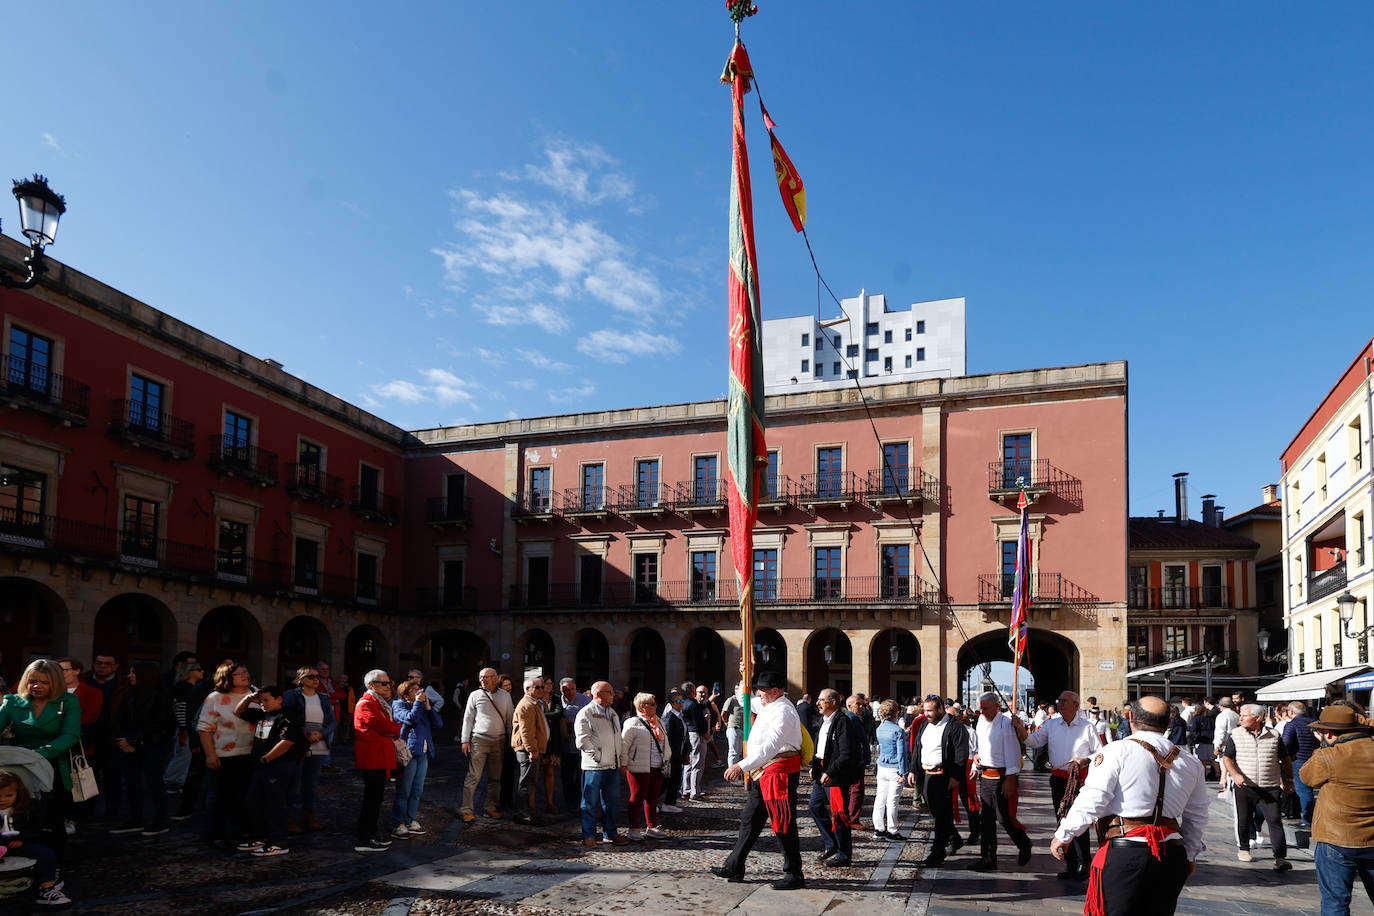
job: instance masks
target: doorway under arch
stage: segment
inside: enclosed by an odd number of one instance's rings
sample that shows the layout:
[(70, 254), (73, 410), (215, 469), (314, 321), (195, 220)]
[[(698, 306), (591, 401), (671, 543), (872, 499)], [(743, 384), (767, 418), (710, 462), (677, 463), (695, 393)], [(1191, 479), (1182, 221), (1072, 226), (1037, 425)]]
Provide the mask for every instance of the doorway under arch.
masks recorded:
[[(364, 624), (356, 627), (348, 634), (345, 645), (344, 668), (355, 691), (360, 695), (366, 688), (363, 678), (368, 671), (376, 669), (386, 670), (395, 678), (399, 675), (387, 668), (391, 654), (384, 634), (376, 627)], [(399, 676), (404, 677), (404, 671)]]
[(551, 635), (546, 630), (535, 628), (526, 633), (522, 672), (537, 669), (544, 675), (557, 678), (556, 671), (556, 645)]
[(910, 631), (903, 628), (891, 628), (880, 633), (873, 639), (869, 652), (870, 688), (868, 694), (871, 699), (896, 699), (903, 703), (921, 696), (921, 664), (920, 647), (916, 638)]
[[(0, 578), (0, 613), (5, 617), (0, 628), (0, 657), (5, 667), (3, 672), (11, 685), (17, 683), (18, 677), (29, 660), (41, 656), (67, 655), (70, 626), (66, 605), (57, 593), (38, 582), (18, 577)], [(81, 660), (89, 671), (92, 659), (86, 658)]]
[(332, 655), (328, 631), (319, 620), (306, 616), (298, 616), (287, 622), (278, 638), (278, 667), (281, 672), (279, 683), (285, 685), (291, 683), (297, 669), (306, 666), (312, 666), (323, 660), (328, 661)]
[(626, 686), (627, 697), (632, 700), (638, 692), (650, 692), (662, 703), (666, 694), (666, 649), (661, 635), (655, 629), (643, 628), (634, 633), (630, 646), (629, 671)]
[(852, 646), (847, 634), (834, 627), (817, 631), (809, 637), (805, 654), (806, 666), (804, 675), (806, 692), (815, 698), (822, 689), (832, 688), (846, 698), (853, 692), (852, 671)]
[(687, 643), (686, 654), (685, 677), (693, 683), (711, 685), (719, 682), (727, 694), (733, 690), (734, 684), (725, 682), (725, 651), (724, 642), (716, 630), (703, 627), (695, 630), (691, 633)]
[(209, 611), (201, 620), (197, 630), (196, 650), (198, 659), (209, 660), (208, 670), (225, 658), (232, 658), (237, 662), (247, 666), (256, 684), (268, 683), (279, 673), (262, 671), (262, 632), (257, 620), (244, 608), (233, 605), (224, 605)]
[[(1020, 662), (1034, 677), (1035, 697), (1056, 697), (1064, 690), (1078, 691), (1080, 663), (1080, 654), (1076, 645), (1069, 639), (1055, 632), (1033, 627), (1028, 630), (1026, 650)], [(976, 665), (999, 661), (1010, 663), (1013, 659), (1007, 640), (1007, 630), (1002, 628), (971, 637), (958, 651), (958, 684), (964, 683), (968, 671)], [(1018, 704), (1023, 703), (1026, 689), (1024, 684), (1019, 687), (1023, 696), (1017, 698)]]
[(576, 648), (575, 677), (579, 691), (585, 691), (597, 680), (609, 680), (609, 648), (606, 638), (600, 631), (589, 628), (581, 631), (576, 635)]
[(786, 641), (779, 632), (771, 628), (760, 628), (755, 631), (754, 641), (755, 651), (755, 671), (768, 671), (778, 674), (786, 681), (788, 672), (788, 653)]
[(482, 668), (490, 666), (491, 652), (487, 642), (476, 634), (462, 630), (443, 630), (431, 634), (424, 640), (422, 668), (430, 673), (440, 672), (445, 699), (451, 696), (455, 687), (466, 680), (469, 690), (478, 687), (478, 673)]
[(166, 605), (154, 598), (143, 594), (129, 593), (112, 598), (101, 607), (95, 618), (93, 654), (114, 656), (122, 668), (138, 660), (149, 660), (164, 664), (169, 663), (178, 643), (175, 619)]

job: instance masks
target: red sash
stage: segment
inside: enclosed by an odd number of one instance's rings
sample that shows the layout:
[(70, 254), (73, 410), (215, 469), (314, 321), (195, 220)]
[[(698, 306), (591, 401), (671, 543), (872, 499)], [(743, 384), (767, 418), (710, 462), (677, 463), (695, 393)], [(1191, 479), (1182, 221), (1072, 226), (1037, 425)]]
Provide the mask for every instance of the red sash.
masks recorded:
[(764, 803), (769, 815), (773, 831), (777, 835), (783, 835), (793, 828), (793, 811), (788, 792), (790, 774), (800, 772), (801, 762), (799, 754), (776, 760), (766, 766), (757, 779)]
[[(1100, 846), (1092, 861), (1084, 911), (1085, 916), (1106, 916), (1102, 885), (1102, 873), (1111, 844), (1109, 840)], [(1146, 824), (1135, 828), (1123, 834), (1123, 837), (1146, 836), (1152, 857), (1163, 862), (1163, 846), (1166, 836), (1171, 830), (1162, 825)]]
[(831, 812), (832, 831), (836, 831), (841, 824), (852, 827), (852, 822), (848, 815), (847, 804), (848, 787), (833, 786), (829, 786), (829, 804)]

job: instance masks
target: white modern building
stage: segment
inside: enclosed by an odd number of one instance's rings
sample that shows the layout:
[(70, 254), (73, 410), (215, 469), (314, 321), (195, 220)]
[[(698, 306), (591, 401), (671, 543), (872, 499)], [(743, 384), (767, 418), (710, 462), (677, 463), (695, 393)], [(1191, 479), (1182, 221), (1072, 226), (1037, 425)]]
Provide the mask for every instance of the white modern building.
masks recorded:
[(1289, 677), (1258, 691), (1262, 703), (1288, 699), (1319, 700), (1351, 694), (1367, 703), (1373, 678), (1360, 676), (1370, 672), (1370, 648), (1374, 635), (1374, 619), (1370, 616), (1374, 585), (1374, 553), (1371, 549), (1370, 519), (1374, 519), (1374, 476), (1371, 472), (1370, 430), (1374, 427), (1374, 341), (1367, 341), (1282, 454), (1283, 565), (1285, 579)]
[(965, 298), (957, 298), (920, 302), (901, 309), (890, 309), (885, 295), (862, 292), (856, 297), (843, 299), (841, 315), (827, 320), (808, 315), (763, 321), (764, 382), (766, 394), (779, 394), (853, 385), (852, 378), (888, 382), (966, 375)]

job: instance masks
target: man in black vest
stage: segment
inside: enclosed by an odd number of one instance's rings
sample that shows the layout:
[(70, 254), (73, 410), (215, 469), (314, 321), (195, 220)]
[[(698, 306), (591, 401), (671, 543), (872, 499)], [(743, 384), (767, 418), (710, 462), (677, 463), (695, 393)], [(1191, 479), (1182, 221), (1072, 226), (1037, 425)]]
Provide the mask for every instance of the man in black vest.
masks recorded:
[(855, 781), (863, 778), (861, 743), (866, 741), (860, 726), (856, 726), (843, 707), (843, 701), (838, 692), (827, 688), (819, 693), (817, 706), (824, 719), (818, 731), (814, 756), (811, 763), (812, 791), (809, 803), (809, 810), (821, 835), (824, 848), (819, 860), (825, 865), (836, 867), (850, 865), (852, 860), (851, 823), (847, 807), (849, 788)]
[(945, 861), (947, 843), (954, 839), (953, 853), (963, 845), (963, 840), (954, 832), (950, 779), (964, 780), (969, 757), (968, 730), (963, 723), (946, 714), (944, 700), (933, 694), (926, 697), (923, 704), (925, 720), (919, 728), (913, 741), (913, 752), (907, 779), (909, 785), (915, 785), (918, 777), (922, 780), (923, 792), (934, 822), (934, 836), (924, 865), (936, 868)]

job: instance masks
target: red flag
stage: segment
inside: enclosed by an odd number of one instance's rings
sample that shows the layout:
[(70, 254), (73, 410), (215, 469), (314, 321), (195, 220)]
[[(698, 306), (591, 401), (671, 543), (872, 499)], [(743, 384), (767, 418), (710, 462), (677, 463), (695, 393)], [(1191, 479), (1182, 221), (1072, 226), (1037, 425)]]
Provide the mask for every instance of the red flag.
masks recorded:
[(774, 133), (775, 124), (764, 107), (760, 98), (760, 109), (769, 134), (776, 176), (784, 206), (797, 232), (802, 231), (806, 221), (806, 199), (804, 183)]
[[(746, 679), (752, 668), (753, 620), (753, 528), (757, 515), (757, 501), (767, 453), (764, 435), (761, 323), (750, 180), (744, 125), (743, 97), (753, 73), (744, 45), (736, 41), (723, 79), (732, 84), (733, 118), (733, 150), (730, 204), (728, 297), (729, 305), (729, 390), (727, 412), (728, 501), (732, 554), (738, 583), (744, 652), (746, 656)], [(746, 738), (749, 726), (748, 705), (745, 709)]]

